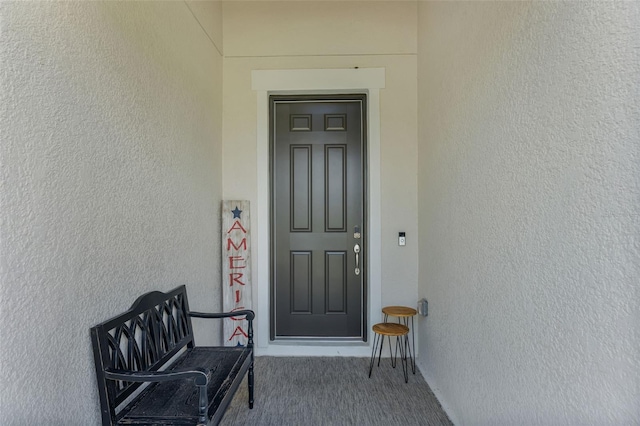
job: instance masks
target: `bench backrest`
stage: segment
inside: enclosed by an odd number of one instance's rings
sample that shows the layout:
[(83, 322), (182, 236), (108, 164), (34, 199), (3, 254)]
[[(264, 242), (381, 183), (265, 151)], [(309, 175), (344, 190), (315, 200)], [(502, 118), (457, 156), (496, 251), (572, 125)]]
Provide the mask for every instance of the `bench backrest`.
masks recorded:
[(156, 291), (145, 294), (136, 300), (128, 311), (91, 328), (91, 334), (100, 396), (103, 421), (107, 419), (114, 423), (116, 419), (116, 408), (144, 384), (111, 380), (104, 378), (104, 369), (136, 371), (157, 371), (167, 364), (184, 347), (192, 348), (194, 343), (186, 289), (184, 285), (166, 293)]

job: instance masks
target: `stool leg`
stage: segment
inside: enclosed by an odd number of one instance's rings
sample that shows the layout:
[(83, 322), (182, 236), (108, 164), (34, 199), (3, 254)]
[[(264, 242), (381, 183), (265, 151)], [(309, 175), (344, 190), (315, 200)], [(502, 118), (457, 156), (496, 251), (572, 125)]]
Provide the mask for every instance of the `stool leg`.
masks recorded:
[[(388, 340), (390, 353), (391, 363), (393, 368), (397, 367), (396, 366), (397, 352), (397, 344), (396, 347), (396, 353), (395, 358), (391, 351), (392, 351), (391, 346), (390, 336), (388, 336)], [(388, 320), (389, 315), (385, 313), (383, 318), (383, 322), (387, 324)]]
[(390, 353), (391, 363), (393, 368), (396, 368), (397, 362), (397, 347), (398, 341), (396, 336), (396, 354), (394, 355), (392, 351), (391, 338), (391, 336), (388, 336), (389, 347)]
[(411, 320), (411, 324), (412, 344), (413, 350), (412, 354), (410, 351), (410, 355), (412, 372), (415, 376), (416, 366), (416, 362), (415, 355), (416, 357), (415, 350), (415, 345), (414, 324), (414, 320), (412, 315)]
[(370, 363), (369, 376), (370, 379), (373, 367), (373, 366), (375, 359), (376, 350), (380, 340), (380, 336), (376, 333), (374, 333), (374, 339)]
[(408, 383), (408, 370), (409, 368), (407, 360), (407, 348), (409, 344), (408, 339), (408, 335), (405, 335), (403, 341), (404, 339), (404, 344), (401, 344), (400, 347), (401, 358), (405, 383)]
[(399, 337), (396, 337), (395, 355), (396, 360), (398, 356), (398, 349), (400, 340)]
[(378, 368), (380, 365), (381, 354), (384, 344), (384, 337), (385, 336), (381, 335), (380, 340), (380, 345), (378, 357)]
[[(412, 373), (415, 374), (415, 366), (416, 368), (415, 359), (415, 347), (414, 326), (413, 317), (411, 317), (411, 328), (410, 328), (412, 340), (412, 345), (408, 345), (408, 355), (410, 362)], [(409, 319), (404, 317), (403, 322), (405, 326), (409, 327)], [(408, 342), (408, 335), (407, 337), (407, 344)], [(398, 321), (400, 324), (400, 319)]]
[[(412, 338), (412, 347), (410, 344), (408, 347), (408, 354), (412, 371), (415, 376), (416, 361), (415, 363), (415, 348), (414, 325), (414, 321), (412, 316), (411, 318), (411, 325), (410, 329)], [(406, 316), (405, 318), (398, 318), (398, 323), (404, 324), (405, 326), (409, 327), (409, 320)]]

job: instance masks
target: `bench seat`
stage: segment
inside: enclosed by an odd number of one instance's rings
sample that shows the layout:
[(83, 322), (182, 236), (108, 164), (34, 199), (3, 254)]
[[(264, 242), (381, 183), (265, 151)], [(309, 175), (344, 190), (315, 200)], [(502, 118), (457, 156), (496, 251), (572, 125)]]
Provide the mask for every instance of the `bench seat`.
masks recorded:
[[(228, 406), (251, 363), (251, 352), (244, 347), (234, 348), (196, 347), (189, 350), (176, 364), (172, 366), (172, 370), (192, 370), (196, 368), (204, 368), (209, 380), (207, 391), (209, 402), (207, 409), (211, 424), (218, 424), (224, 413), (219, 408)], [(185, 386), (184, 379), (175, 381), (156, 383), (152, 391), (144, 393), (134, 406), (122, 413), (123, 417), (119, 419), (118, 424), (139, 425), (157, 424), (192, 425), (198, 423), (198, 410), (199, 392), (195, 386)]]

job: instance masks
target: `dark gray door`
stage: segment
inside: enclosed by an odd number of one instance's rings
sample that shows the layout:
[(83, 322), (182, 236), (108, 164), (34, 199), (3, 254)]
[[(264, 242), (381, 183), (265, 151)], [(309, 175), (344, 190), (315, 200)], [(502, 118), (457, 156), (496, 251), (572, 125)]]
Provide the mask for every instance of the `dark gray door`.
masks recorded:
[(365, 99), (364, 94), (329, 98), (311, 98), (271, 97), (272, 173), (272, 309), (271, 338), (302, 337), (343, 338), (364, 338), (365, 272), (364, 197)]

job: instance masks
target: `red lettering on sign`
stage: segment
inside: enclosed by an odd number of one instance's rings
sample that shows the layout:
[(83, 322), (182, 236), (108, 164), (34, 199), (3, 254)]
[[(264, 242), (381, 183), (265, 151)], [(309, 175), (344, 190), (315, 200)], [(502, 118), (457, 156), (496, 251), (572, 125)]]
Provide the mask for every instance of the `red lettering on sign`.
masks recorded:
[(240, 302), (241, 296), (240, 290), (236, 290), (235, 294), (236, 296), (236, 300), (235, 302), (236, 304)]
[(230, 250), (232, 246), (235, 250), (240, 250), (242, 247), (246, 252), (247, 248), (247, 243), (246, 238), (243, 238), (241, 242), (236, 246), (230, 237), (229, 239), (228, 237), (227, 244), (227, 251), (231, 251)]
[[(246, 308), (242, 307), (237, 307), (233, 309), (229, 312), (235, 312), (240, 310), (244, 310)], [(234, 317), (230, 317), (231, 320), (236, 321), (242, 321), (244, 320), (243, 316), (242, 318)]]
[(233, 286), (235, 282), (236, 283), (243, 286), (247, 284), (239, 280), (243, 277), (243, 273), (237, 272), (232, 272), (230, 273), (229, 274), (229, 286)]
[(235, 337), (238, 336), (243, 336), (247, 338), (248, 338), (248, 336), (244, 330), (239, 326), (237, 326), (234, 331), (230, 338), (227, 340), (230, 341)]
[(242, 230), (242, 232), (246, 234), (247, 232), (242, 226), (240, 222), (241, 221), (236, 220), (233, 224), (231, 228), (227, 231), (228, 234), (232, 232), (231, 231), (238, 229)]
[(232, 269), (241, 269), (246, 268), (246, 264), (242, 265), (236, 265), (236, 262), (242, 262), (246, 260), (244, 257), (240, 256), (230, 256), (228, 257), (229, 261), (229, 268)]

